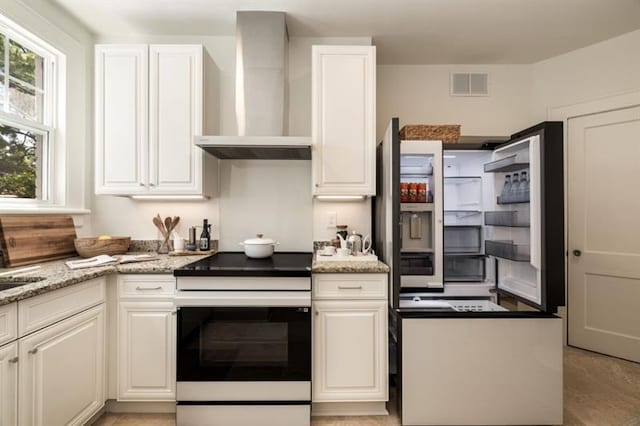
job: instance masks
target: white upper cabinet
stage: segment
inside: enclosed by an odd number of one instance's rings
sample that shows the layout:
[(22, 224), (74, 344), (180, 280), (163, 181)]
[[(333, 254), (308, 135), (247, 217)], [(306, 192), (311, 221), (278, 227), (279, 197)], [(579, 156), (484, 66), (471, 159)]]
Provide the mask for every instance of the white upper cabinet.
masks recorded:
[(149, 133), (150, 141), (149, 148), (150, 152), (149, 163), (150, 191), (154, 193), (173, 193), (198, 194), (202, 193), (202, 150), (193, 144), (193, 137), (202, 135), (202, 108), (203, 76), (202, 45), (150, 45)]
[(147, 177), (148, 119), (148, 47), (144, 45), (97, 45), (95, 52), (95, 145), (96, 155), (95, 170), (96, 194), (138, 194), (147, 192), (148, 181)]
[(203, 91), (203, 50), (201, 45), (96, 45), (96, 193), (116, 195), (154, 194), (165, 195), (202, 194), (202, 151), (193, 144), (194, 136), (202, 135)]
[(371, 196), (375, 195), (375, 152), (376, 80), (376, 52), (374, 46), (313, 46), (312, 53), (312, 134), (313, 148), (312, 159), (314, 195), (358, 195)]

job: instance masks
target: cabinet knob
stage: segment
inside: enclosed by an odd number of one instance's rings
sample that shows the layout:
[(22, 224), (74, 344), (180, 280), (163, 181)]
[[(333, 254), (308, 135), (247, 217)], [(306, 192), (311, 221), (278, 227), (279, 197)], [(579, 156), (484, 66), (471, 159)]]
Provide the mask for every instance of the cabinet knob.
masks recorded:
[(140, 187), (141, 186), (145, 186), (144, 182), (139, 182)]
[(19, 359), (17, 356), (12, 358), (11, 358), (7, 361), (10, 363), (17, 363)]
[(38, 347), (34, 348), (28, 351), (29, 352), (27, 353), (32, 355), (37, 353), (38, 352), (38, 348), (36, 348)]
[(581, 252), (580, 250), (576, 249), (577, 250), (573, 250), (573, 255), (577, 257), (580, 257), (582, 253)]
[(319, 311), (316, 310), (315, 313), (316, 317), (317, 316), (319, 315)]

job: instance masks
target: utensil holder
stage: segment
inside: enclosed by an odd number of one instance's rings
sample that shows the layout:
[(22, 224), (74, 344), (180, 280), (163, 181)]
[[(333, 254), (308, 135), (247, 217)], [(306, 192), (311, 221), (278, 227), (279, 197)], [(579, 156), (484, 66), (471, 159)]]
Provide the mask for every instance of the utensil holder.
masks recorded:
[(172, 242), (170, 239), (170, 236), (167, 236), (167, 237), (159, 241), (158, 251), (157, 249), (158, 254), (167, 254), (171, 251), (173, 251)]

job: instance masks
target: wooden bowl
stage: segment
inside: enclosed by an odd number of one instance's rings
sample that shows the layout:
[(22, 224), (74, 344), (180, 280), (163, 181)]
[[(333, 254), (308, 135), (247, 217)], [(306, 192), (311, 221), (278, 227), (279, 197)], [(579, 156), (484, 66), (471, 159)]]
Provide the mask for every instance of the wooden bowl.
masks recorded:
[(79, 255), (86, 258), (101, 255), (108, 255), (123, 254), (128, 251), (131, 239), (130, 237), (113, 237), (109, 239), (104, 239), (100, 240), (96, 237), (88, 237), (86, 238), (78, 238), (74, 240), (75, 248)]

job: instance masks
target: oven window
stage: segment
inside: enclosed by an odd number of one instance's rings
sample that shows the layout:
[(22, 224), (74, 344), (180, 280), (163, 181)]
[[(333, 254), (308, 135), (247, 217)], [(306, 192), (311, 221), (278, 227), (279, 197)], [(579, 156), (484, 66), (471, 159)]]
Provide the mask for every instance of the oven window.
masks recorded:
[(240, 322), (236, 321), (215, 321), (203, 324), (200, 347), (200, 359), (203, 364), (215, 366), (231, 363), (238, 365), (253, 366), (257, 365), (286, 367), (288, 360), (288, 324), (253, 321)]
[(182, 307), (178, 313), (178, 358), (177, 375), (179, 381), (270, 380), (310, 380), (311, 338), (311, 316), (309, 308), (283, 307), (220, 308), (214, 307)]

